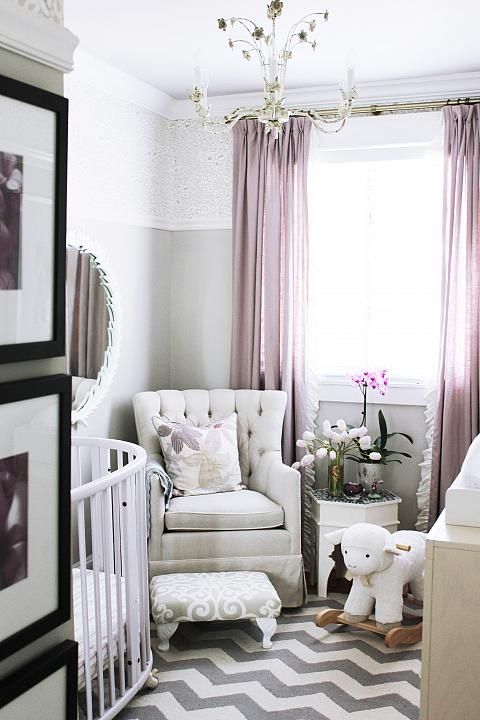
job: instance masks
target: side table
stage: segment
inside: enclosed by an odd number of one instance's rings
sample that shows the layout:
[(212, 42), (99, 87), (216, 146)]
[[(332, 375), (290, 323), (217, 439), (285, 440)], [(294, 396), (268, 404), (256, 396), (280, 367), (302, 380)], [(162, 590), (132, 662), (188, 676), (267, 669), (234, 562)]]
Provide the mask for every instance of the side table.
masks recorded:
[(318, 577), (318, 596), (324, 599), (327, 595), (327, 585), (329, 576), (335, 564), (331, 556), (334, 549), (329, 541), (325, 539), (325, 534), (340, 528), (345, 528), (360, 522), (371, 523), (379, 525), (391, 532), (395, 532), (399, 523), (398, 518), (398, 509), (401, 499), (392, 493), (385, 492), (380, 499), (371, 500), (362, 496), (362, 499), (335, 498), (329, 494), (327, 490), (317, 490), (309, 493), (312, 503), (312, 516), (317, 526), (317, 555)]

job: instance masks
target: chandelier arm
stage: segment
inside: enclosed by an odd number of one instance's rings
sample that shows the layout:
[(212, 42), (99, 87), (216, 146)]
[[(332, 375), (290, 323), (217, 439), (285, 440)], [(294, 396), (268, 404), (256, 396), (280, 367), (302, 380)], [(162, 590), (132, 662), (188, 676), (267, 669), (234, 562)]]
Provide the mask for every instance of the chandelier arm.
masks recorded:
[(238, 22), (240, 24), (249, 32), (250, 32), (250, 30), (245, 23), (250, 23), (254, 30), (257, 25), (254, 21), (248, 18), (240, 17), (231, 17), (233, 18), (229, 18), (226, 22), (230, 22), (232, 28), (234, 24)]
[(231, 118), (228, 115), (225, 119), (225, 124), (228, 129), (230, 129), (234, 127), (240, 120), (244, 119), (245, 116), (241, 115)]
[[(289, 110), (290, 117), (308, 117), (317, 128), (326, 134), (333, 134), (338, 132), (344, 127), (347, 116), (335, 118), (326, 118), (323, 116), (317, 116), (315, 111), (296, 108)], [(258, 109), (250, 108), (238, 108), (230, 114), (225, 117), (223, 123), (230, 129), (236, 125), (241, 119), (259, 119), (259, 113)], [(222, 124), (222, 121), (211, 121), (205, 121), (211, 124)]]
[(266, 67), (266, 62), (265, 57), (261, 49), (252, 42), (247, 40), (241, 39), (232, 40), (232, 44), (235, 45), (239, 43), (245, 44), (253, 50), (258, 56), (259, 61), (262, 69)]
[(300, 108), (287, 108), (291, 116), (302, 116), (309, 117), (314, 123), (320, 123), (325, 126), (329, 125), (333, 125), (341, 123), (342, 127), (350, 113), (348, 110), (340, 114), (337, 110), (337, 117), (327, 117), (317, 114), (317, 111), (310, 109), (305, 110)]
[(303, 23), (308, 23), (308, 18), (321, 17), (325, 17), (325, 13), (309, 13), (302, 18), (293, 25), (288, 32), (287, 37), (285, 44), (284, 49), (288, 50), (291, 49), (289, 45), (297, 28)]
[(227, 131), (231, 128), (227, 125), (226, 124), (223, 119), (215, 118), (205, 118), (202, 122), (204, 126), (219, 127), (223, 128), (221, 129)]
[(289, 50), (292, 50), (299, 45), (311, 45), (313, 48), (313, 41), (309, 40), (298, 40), (295, 44), (290, 47)]
[(328, 125), (324, 125), (321, 120), (316, 120), (312, 119), (312, 123), (322, 132), (325, 134), (334, 134), (340, 132), (343, 128), (347, 119), (345, 118), (340, 122), (339, 126), (333, 129), (327, 129)]
[(254, 21), (250, 20), (246, 18), (231, 18), (230, 21), (233, 19), (235, 22), (240, 24), (253, 39), (253, 41), (261, 53), (261, 47), (257, 40), (253, 35), (251, 31), (245, 22), (250, 22), (254, 30), (257, 26)]
[(266, 63), (265, 57), (263, 53), (261, 45), (253, 35), (250, 30), (246, 23), (251, 23), (252, 27), (255, 29), (257, 26), (255, 22), (247, 18), (230, 18), (227, 22), (232, 23), (232, 19), (235, 22), (240, 24), (253, 39), (250, 41), (244, 40), (240, 38), (235, 40), (230, 40), (234, 44), (241, 42), (249, 44), (257, 53), (262, 66), (265, 67)]
[(258, 118), (259, 110), (258, 108), (237, 108), (225, 116), (225, 121), (230, 123), (234, 120), (236, 122), (243, 118)]

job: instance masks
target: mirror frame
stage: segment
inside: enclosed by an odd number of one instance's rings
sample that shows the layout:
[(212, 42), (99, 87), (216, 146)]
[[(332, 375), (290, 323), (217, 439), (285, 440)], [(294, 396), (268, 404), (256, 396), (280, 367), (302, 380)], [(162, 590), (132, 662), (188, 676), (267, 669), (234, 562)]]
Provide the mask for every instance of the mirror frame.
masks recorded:
[(98, 252), (96, 244), (92, 236), (79, 230), (74, 229), (67, 231), (67, 245), (74, 247), (82, 253), (89, 255), (93, 264), (100, 276), (100, 283), (104, 290), (106, 302), (108, 319), (107, 332), (107, 347), (105, 351), (103, 363), (96, 380), (77, 408), (71, 412), (71, 422), (74, 426), (78, 424), (87, 425), (86, 420), (105, 398), (111, 386), (118, 362), (120, 338), (120, 312), (118, 296), (110, 270), (107, 271), (102, 252)]

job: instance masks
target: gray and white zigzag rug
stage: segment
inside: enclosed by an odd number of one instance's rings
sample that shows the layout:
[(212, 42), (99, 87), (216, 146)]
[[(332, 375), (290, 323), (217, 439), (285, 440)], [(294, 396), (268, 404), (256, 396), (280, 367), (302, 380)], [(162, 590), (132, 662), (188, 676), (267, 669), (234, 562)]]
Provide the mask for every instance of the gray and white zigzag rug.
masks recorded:
[[(171, 640), (171, 650), (166, 653), (154, 652), (154, 665), (160, 672), (160, 685), (154, 692), (142, 691), (119, 716), (118, 720), (347, 720), (417, 720), (419, 701), (420, 645), (389, 649), (384, 646), (382, 638), (372, 633), (344, 628), (339, 632), (317, 628), (313, 621), (319, 608), (326, 606), (339, 607), (338, 603), (330, 598), (322, 602), (311, 600), (306, 607), (282, 612), (272, 650), (262, 650), (260, 641), (261, 634), (257, 626), (249, 621), (183, 624)], [(152, 644), (155, 648), (155, 638), (152, 634)]]

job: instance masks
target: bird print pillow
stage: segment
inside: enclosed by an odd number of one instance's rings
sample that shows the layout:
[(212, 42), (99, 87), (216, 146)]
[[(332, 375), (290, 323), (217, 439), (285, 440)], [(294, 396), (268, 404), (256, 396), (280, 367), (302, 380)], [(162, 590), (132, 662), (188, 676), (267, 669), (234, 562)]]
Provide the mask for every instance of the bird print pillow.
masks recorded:
[(189, 495), (208, 494), (242, 489), (237, 440), (237, 415), (234, 413), (227, 418), (215, 421), (205, 427), (198, 427), (186, 423), (174, 422), (158, 415), (151, 418), (159, 439), (167, 471), (174, 484), (174, 495)]

